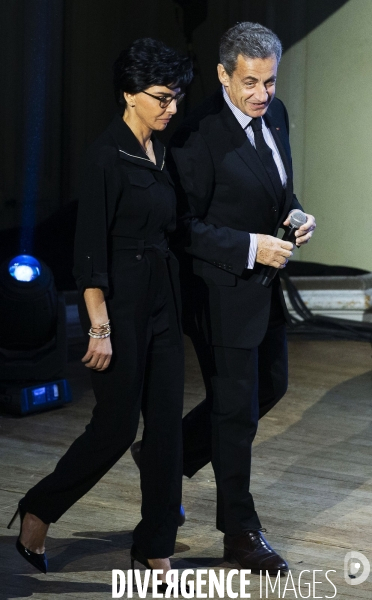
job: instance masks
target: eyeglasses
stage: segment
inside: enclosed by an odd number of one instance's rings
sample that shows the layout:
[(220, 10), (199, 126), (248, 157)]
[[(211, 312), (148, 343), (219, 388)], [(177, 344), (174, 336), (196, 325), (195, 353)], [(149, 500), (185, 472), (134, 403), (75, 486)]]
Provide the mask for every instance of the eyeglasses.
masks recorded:
[(185, 93), (180, 93), (173, 96), (172, 95), (156, 96), (145, 91), (141, 92), (159, 101), (159, 104), (162, 109), (167, 108), (173, 100), (175, 100), (177, 106), (182, 101), (185, 95)]

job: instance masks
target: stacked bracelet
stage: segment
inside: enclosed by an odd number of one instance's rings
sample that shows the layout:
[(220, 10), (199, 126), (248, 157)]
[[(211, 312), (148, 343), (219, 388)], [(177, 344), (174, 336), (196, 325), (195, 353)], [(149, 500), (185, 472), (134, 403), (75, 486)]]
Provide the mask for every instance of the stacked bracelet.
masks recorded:
[(93, 327), (93, 326), (89, 329), (88, 334), (91, 337), (95, 339), (101, 339), (109, 337), (111, 333), (110, 321), (107, 322), (102, 324), (97, 327)]

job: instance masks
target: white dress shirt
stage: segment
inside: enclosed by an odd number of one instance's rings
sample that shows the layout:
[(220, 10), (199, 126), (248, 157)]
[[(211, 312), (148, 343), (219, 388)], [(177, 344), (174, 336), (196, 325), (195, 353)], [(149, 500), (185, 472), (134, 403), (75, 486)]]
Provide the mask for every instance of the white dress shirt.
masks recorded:
[[(262, 117), (262, 131), (266, 144), (271, 148), (276, 165), (284, 188), (286, 187), (287, 181), (287, 176), (281, 157), (270, 130), (266, 125), (265, 121)], [(255, 147), (254, 133), (251, 127), (248, 127), (252, 119), (252, 118), (244, 113), (232, 103), (226, 91), (224, 86), (222, 86), (223, 96), (225, 101), (235, 117), (245, 132), (252, 146)], [(257, 250), (257, 235), (254, 233), (250, 233), (250, 242), (249, 253), (246, 268), (249, 269), (253, 269), (256, 260)]]

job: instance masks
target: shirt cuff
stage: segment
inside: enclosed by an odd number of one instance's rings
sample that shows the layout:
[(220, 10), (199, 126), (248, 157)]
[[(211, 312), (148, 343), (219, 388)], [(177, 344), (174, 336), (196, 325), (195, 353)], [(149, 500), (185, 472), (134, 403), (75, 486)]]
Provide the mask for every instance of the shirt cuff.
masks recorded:
[(255, 264), (257, 252), (257, 235), (252, 233), (250, 235), (250, 242), (248, 258), (246, 265), (247, 270), (248, 269), (253, 269)]

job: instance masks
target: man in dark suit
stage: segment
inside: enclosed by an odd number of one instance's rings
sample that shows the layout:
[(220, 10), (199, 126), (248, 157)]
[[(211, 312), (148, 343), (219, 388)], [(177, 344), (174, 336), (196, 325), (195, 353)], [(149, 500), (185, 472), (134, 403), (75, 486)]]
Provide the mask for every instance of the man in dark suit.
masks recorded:
[[(190, 477), (211, 460), (215, 473), (217, 489), (217, 528), (224, 533), (224, 555), (226, 560), (235, 561), (243, 568), (277, 573), (288, 569), (287, 563), (269, 545), (263, 536), (260, 523), (249, 488), (250, 482), (251, 449), (259, 418), (274, 406), (287, 391), (286, 310), (278, 275), (269, 287), (262, 286), (260, 279), (266, 265), (284, 269), (294, 245), (276, 238), (279, 227), (289, 225), (289, 211), (302, 208), (293, 192), (288, 116), (282, 101), (274, 98), (277, 69), (281, 56), (281, 44), (275, 34), (261, 25), (246, 22), (238, 24), (225, 33), (221, 41), (218, 74), (221, 85), (217, 92), (188, 117), (171, 141), (169, 162), (178, 190), (182, 241), (179, 248), (184, 305), (184, 325), (194, 344), (201, 367), (206, 389), (206, 399), (184, 418), (184, 474)], [(309, 240), (315, 227), (315, 219), (307, 214), (307, 221), (297, 232), (296, 245), (300, 246)]]

